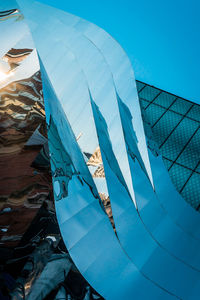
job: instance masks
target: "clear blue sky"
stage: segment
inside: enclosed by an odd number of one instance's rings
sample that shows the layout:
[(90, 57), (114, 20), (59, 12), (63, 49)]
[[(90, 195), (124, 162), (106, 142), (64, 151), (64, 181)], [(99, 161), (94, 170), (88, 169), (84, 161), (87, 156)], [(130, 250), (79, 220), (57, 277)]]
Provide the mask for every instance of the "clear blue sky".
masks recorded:
[(63, 0), (41, 0), (39, 1), (62, 9), (86, 19), (98, 25), (106, 30), (116, 39), (117, 39), (126, 51), (132, 62), (134, 69), (136, 79), (146, 82), (176, 94), (190, 100), (200, 103), (200, 4), (200, 0), (170, 0), (166, 1), (162, 0)]

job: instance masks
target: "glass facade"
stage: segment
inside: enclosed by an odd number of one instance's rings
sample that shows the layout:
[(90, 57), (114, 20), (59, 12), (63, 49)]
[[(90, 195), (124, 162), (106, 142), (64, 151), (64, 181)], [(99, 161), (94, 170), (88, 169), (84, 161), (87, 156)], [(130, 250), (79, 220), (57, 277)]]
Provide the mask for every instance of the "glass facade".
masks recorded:
[[(174, 95), (139, 81), (136, 81), (144, 124), (149, 124), (152, 130), (154, 138), (163, 157), (164, 163), (177, 190), (189, 204), (197, 210), (200, 210), (200, 105)], [(147, 137), (148, 139), (148, 131), (146, 131)]]

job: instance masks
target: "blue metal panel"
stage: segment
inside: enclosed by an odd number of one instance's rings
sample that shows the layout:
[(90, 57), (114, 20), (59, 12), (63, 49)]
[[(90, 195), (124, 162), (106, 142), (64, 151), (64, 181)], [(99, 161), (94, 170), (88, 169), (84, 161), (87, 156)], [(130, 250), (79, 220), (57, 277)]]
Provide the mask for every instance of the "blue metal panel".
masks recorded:
[[(48, 102), (48, 107), (51, 116), (49, 122), (48, 132), (50, 153), (50, 158), (53, 176), (54, 193), (57, 216), (63, 238), (72, 258), (85, 278), (91, 283), (93, 287), (107, 299), (129, 299), (133, 296), (139, 299), (149, 299), (150, 294), (152, 298), (161, 299), (167, 299), (173, 297), (152, 283), (151, 281), (141, 275), (122, 249), (115, 235), (107, 216), (102, 208), (94, 183), (87, 167), (67, 119), (48, 80), (45, 69), (41, 66), (45, 104)], [(146, 289), (149, 291), (147, 296)]]

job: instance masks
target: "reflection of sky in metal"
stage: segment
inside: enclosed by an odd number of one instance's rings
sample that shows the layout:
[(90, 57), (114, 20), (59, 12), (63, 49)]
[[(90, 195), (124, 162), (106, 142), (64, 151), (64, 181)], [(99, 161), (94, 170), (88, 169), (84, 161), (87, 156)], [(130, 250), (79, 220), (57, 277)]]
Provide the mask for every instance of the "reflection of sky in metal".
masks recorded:
[[(146, 287), (152, 297), (164, 299), (173, 298), (173, 297), (157, 287), (142, 275), (128, 258), (120, 246), (109, 221), (95, 197), (95, 188), (89, 173), (85, 168), (85, 164), (70, 128), (53, 91), (49, 83), (44, 69), (42, 67), (44, 95), (45, 99), (49, 99), (51, 117), (49, 131), (49, 144), (53, 175), (53, 181), (57, 184), (58, 180), (62, 188), (61, 192), (63, 195), (63, 181), (68, 193), (61, 198), (54, 194), (57, 214), (63, 238), (73, 259), (83, 275), (93, 286), (97, 290), (107, 299), (128, 299), (134, 295), (139, 299), (146, 299)], [(64, 170), (64, 162), (68, 161), (68, 169)], [(58, 111), (60, 112), (58, 122), (57, 117)], [(78, 167), (78, 174), (75, 172)], [(56, 120), (56, 128), (54, 121)]]
[[(40, 15), (41, 13), (40, 25), (37, 31), (36, 24), (35, 25), (35, 37), (38, 41), (42, 39), (44, 40), (48, 40), (48, 36), (57, 36), (57, 43), (54, 44), (55, 53), (58, 49), (58, 53), (62, 55), (58, 40), (60, 33), (60, 40), (64, 34), (67, 37), (62, 41), (69, 49), (73, 51), (82, 67), (85, 67), (81, 59), (83, 59), (82, 54), (86, 55), (85, 51), (87, 52), (87, 56), (90, 57), (89, 51), (90, 52), (94, 51), (90, 43), (95, 44), (96, 48), (95, 52), (98, 57), (103, 54), (104, 55), (104, 59), (108, 67), (112, 72), (113, 79), (115, 83), (115, 87), (120, 96), (123, 97), (123, 101), (128, 105), (133, 117), (132, 121), (135, 129), (138, 141), (138, 146), (141, 152), (142, 157), (151, 178), (151, 175), (146, 148), (145, 140), (141, 118), (137, 118), (140, 114), (140, 110), (136, 87), (133, 85), (134, 77), (130, 62), (120, 46), (104, 31), (93, 24), (90, 23), (77, 17), (63, 12), (50, 7), (48, 6), (49, 14), (45, 15), (45, 11), (47, 6), (40, 4)], [(106, 95), (100, 94), (102, 107), (106, 113), (110, 108), (113, 95), (113, 91), (109, 96), (109, 84), (106, 88)], [(98, 82), (98, 86), (91, 86), (94, 93), (98, 94), (103, 83), (101, 78)], [(103, 71), (102, 64), (98, 67), (99, 72), (95, 72), (95, 76), (101, 76)], [(83, 53), (84, 42), (86, 38), (88, 40), (86, 49)], [(38, 24), (39, 20), (34, 19), (34, 16), (30, 15), (31, 19)], [(54, 24), (55, 22), (59, 28), (59, 32), (56, 31)], [(52, 15), (54, 15), (56, 21), (52, 20)], [(115, 130), (118, 130), (117, 125), (114, 125)], [(45, 26), (45, 22), (52, 25)], [(110, 113), (108, 118), (112, 116), (114, 114)], [(93, 62), (95, 65), (97, 57)], [(39, 28), (43, 27), (43, 32)], [(101, 53), (97, 54), (97, 49)], [(89, 79), (87, 71), (86, 77)], [(105, 90), (102, 88), (101, 93)], [(107, 72), (105, 76), (109, 76)], [(118, 122), (116, 118), (114, 122)], [(84, 36), (80, 35), (81, 32)], [(40, 47), (40, 53), (42, 50)], [(31, 9), (27, 7), (28, 10)]]
[[(175, 191), (162, 164), (160, 158), (156, 158), (150, 153), (152, 172), (155, 179), (155, 188), (158, 198), (154, 192), (146, 176), (136, 161), (132, 159), (127, 160), (127, 152), (131, 149), (135, 155), (139, 155), (133, 145), (133, 140), (129, 143), (126, 134), (131, 132), (124, 118), (124, 100), (133, 116), (133, 129), (141, 143), (139, 149), (148, 169), (148, 159), (139, 107), (132, 71), (124, 54), (120, 56), (120, 48), (114, 42), (111, 49), (109, 42), (111, 38), (104, 32), (92, 25), (68, 14), (61, 14), (53, 9), (48, 20), (48, 8), (44, 10), (40, 20), (38, 16), (30, 26), (37, 46), (48, 75), (42, 67), (44, 90), (49, 127), (49, 138), (57, 214), (64, 240), (73, 258), (83, 274), (91, 283), (94, 287), (109, 299), (119, 299), (133, 295), (142, 299), (146, 297), (156, 298), (173, 297), (166, 293), (162, 289), (181, 298), (195, 297), (198, 293), (198, 286), (200, 278), (199, 267), (199, 256), (196, 250), (200, 248), (199, 241), (193, 238), (191, 232), (195, 224), (191, 224), (188, 231), (188, 216), (199, 224), (199, 218)], [(96, 188), (75, 140), (75, 136), (79, 136), (78, 142), (83, 152), (93, 153), (97, 146), (101, 148), (106, 177), (116, 228), (120, 243), (116, 239), (107, 218), (98, 202)], [(130, 197), (132, 186), (129, 165), (131, 169), (135, 196), (138, 207), (139, 215), (136, 210)], [(83, 249), (92, 251), (86, 259)], [(112, 257), (121, 262), (114, 266), (109, 264), (114, 264)], [(55, 89), (56, 96), (48, 80), (48, 76)], [(33, 9), (30, 5), (31, 10), (30, 19), (34, 18)], [(97, 280), (98, 276), (103, 277), (101, 284)], [(51, 17), (54, 12), (59, 21)], [(107, 290), (114, 285), (115, 291)], [(180, 242), (178, 248), (173, 240)], [(167, 200), (166, 192), (170, 197), (171, 202)], [(116, 89), (121, 99), (117, 99)], [(179, 215), (185, 219), (180, 222)], [(134, 277), (138, 283), (134, 286)], [(36, 24), (42, 22), (37, 29)], [(163, 183), (159, 178), (165, 178)], [(194, 234), (198, 238), (198, 231)], [(160, 273), (161, 268), (165, 273)], [(175, 274), (172, 269), (177, 269)], [(169, 238), (173, 233), (173, 239)], [(138, 111), (136, 115), (134, 109)], [(65, 116), (65, 112), (69, 120)]]

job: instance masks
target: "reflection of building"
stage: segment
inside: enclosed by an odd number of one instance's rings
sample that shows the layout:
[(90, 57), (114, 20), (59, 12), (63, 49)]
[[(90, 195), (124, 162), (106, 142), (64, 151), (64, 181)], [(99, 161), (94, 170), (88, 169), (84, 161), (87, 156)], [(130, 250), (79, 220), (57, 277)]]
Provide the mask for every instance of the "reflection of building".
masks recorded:
[(19, 11), (18, 9), (10, 9), (12, 10), (8, 10), (0, 12), (0, 21), (3, 21), (10, 18), (18, 16), (16, 17), (19, 17), (20, 16)]
[[(41, 143), (36, 140), (29, 146), (26, 145), (37, 128), (45, 135), (45, 118), (44, 107), (41, 96), (41, 81), (39, 72), (24, 80), (11, 83), (4, 88), (0, 90), (1, 104), (0, 103), (1, 130), (0, 135), (1, 139), (0, 158), (1, 169), (0, 178), (1, 186), (0, 184), (1, 210), (5, 212), (1, 217), (0, 221), (1, 231), (1, 245), (6, 246), (13, 246), (18, 244), (44, 200), (48, 200), (49, 196), (50, 188), (51, 183), (48, 168), (41, 169), (35, 162), (43, 146), (43, 142)], [(10, 210), (6, 213), (6, 208)]]
[(12, 48), (7, 52), (3, 58), (3, 60), (9, 63), (11, 69), (15, 69), (19, 64), (22, 61), (27, 58), (27, 57), (32, 51), (32, 49), (16, 49)]

